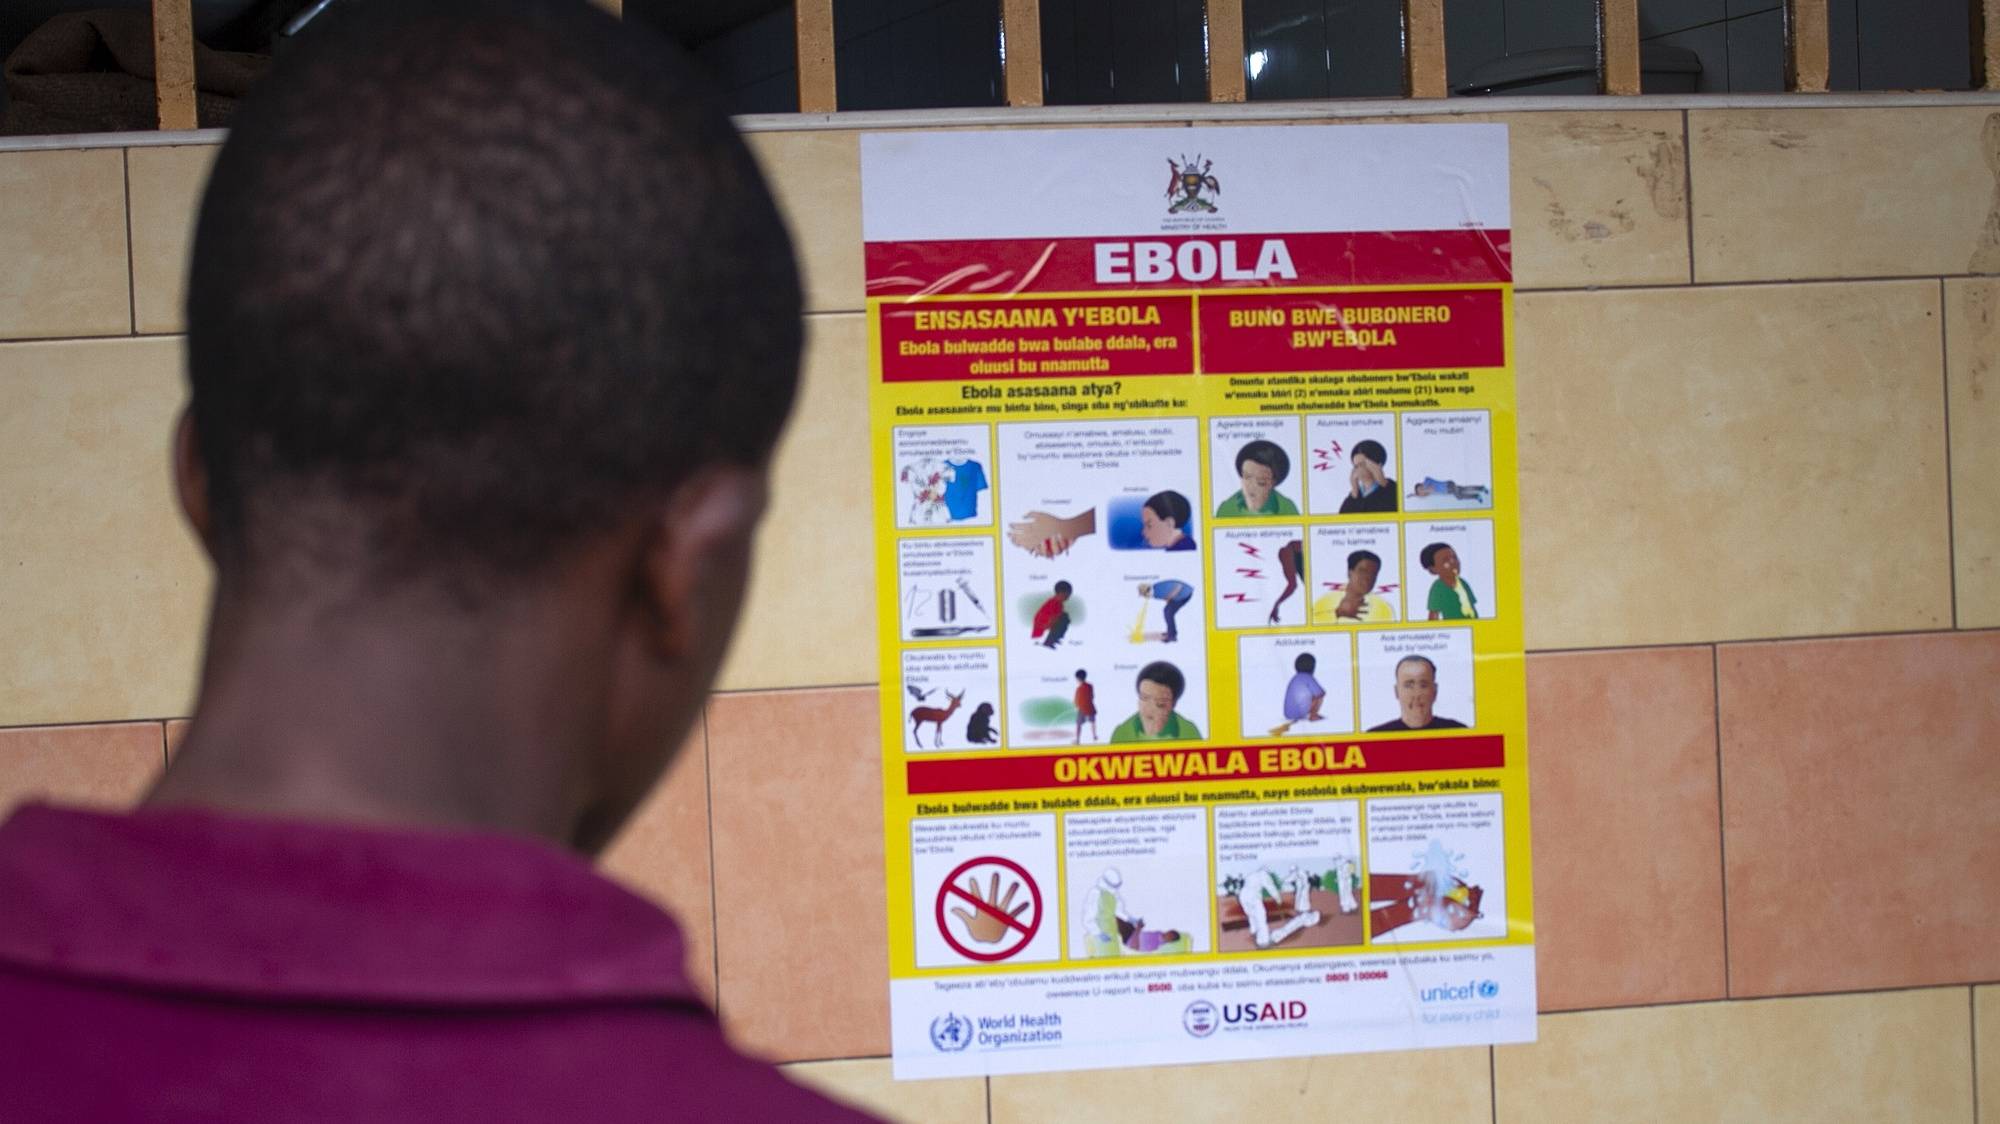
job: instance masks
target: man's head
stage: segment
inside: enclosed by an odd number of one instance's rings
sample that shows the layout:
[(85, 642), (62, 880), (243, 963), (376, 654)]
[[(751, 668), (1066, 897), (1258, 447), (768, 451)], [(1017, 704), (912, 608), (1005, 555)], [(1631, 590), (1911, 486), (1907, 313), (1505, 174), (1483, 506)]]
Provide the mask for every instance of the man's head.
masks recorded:
[(1454, 549), (1444, 542), (1435, 542), (1427, 545), (1421, 549), (1419, 557), (1421, 566), (1427, 571), (1448, 582), (1455, 582), (1460, 572), (1460, 563)]
[(1414, 655), (1405, 657), (1397, 663), (1395, 670), (1395, 690), (1403, 723), (1413, 729), (1427, 727), (1431, 723), (1437, 695), (1436, 667), (1429, 658)]
[(1357, 591), (1364, 595), (1372, 591), (1379, 576), (1381, 560), (1374, 552), (1363, 549), (1351, 552), (1347, 559), (1347, 578), (1345, 589), (1350, 592)]
[(1144, 502), (1141, 512), (1141, 533), (1144, 540), (1150, 547), (1165, 548), (1178, 541), (1192, 517), (1192, 508), (1185, 496), (1176, 491), (1168, 490), (1153, 494)]
[(1086, 669), (1078, 669), (1075, 673), (1074, 678), (1080, 683), (1085, 682), (1088, 677)]
[(1308, 652), (1297, 656), (1294, 661), (1295, 672), (1309, 674), (1315, 671), (1317, 664), (1316, 657)]
[(1165, 661), (1154, 661), (1141, 668), (1136, 680), (1137, 707), (1142, 729), (1149, 735), (1157, 735), (1162, 732), (1186, 686), (1184, 674), (1173, 664)]
[(210, 179), (193, 246), (187, 315), (191, 400), (177, 447), (183, 502), (217, 564), (217, 613), (210, 645), (305, 602), (334, 624), (404, 613), (411, 643), (428, 634), (417, 623), (564, 619), (519, 608), (564, 600), (564, 612), (602, 617), (603, 713), (594, 717), (591, 789), (595, 817), (620, 820), (662, 766), (706, 688), (736, 620), (770, 452), (793, 401), (802, 336), (799, 283), (785, 230), (751, 157), (687, 56), (647, 31), (572, 0), (350, 0), (319, 18), (238, 111)]
[(1053, 587), (1053, 596), (1059, 600), (1066, 600), (1073, 594), (1073, 588), (1070, 582), (1063, 580), (1058, 580)]
[(1377, 468), (1383, 468), (1389, 459), (1386, 449), (1380, 442), (1373, 439), (1366, 439), (1355, 444), (1352, 449), (1351, 458), (1358, 464), (1365, 461)]
[(1257, 511), (1267, 503), (1274, 488), (1288, 478), (1290, 467), (1289, 456), (1282, 447), (1268, 440), (1258, 439), (1245, 444), (1236, 455), (1235, 464), (1239, 476), (1245, 504), (1252, 511)]

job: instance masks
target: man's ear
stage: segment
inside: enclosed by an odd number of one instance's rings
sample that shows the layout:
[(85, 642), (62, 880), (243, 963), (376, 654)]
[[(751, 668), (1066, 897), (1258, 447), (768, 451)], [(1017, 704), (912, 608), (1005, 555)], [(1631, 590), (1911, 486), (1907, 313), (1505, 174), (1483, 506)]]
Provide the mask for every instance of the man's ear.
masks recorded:
[(207, 470), (201, 456), (199, 441), (190, 409), (184, 408), (178, 419), (175, 430), (172, 455), (175, 484), (181, 508), (202, 544), (213, 555), (213, 521)]
[(734, 627), (748, 578), (755, 531), (768, 503), (767, 470), (761, 466), (709, 466), (684, 483), (654, 511), (642, 558), (641, 593), (651, 608), (653, 647), (662, 658), (678, 662), (692, 659), (704, 667), (718, 663)]

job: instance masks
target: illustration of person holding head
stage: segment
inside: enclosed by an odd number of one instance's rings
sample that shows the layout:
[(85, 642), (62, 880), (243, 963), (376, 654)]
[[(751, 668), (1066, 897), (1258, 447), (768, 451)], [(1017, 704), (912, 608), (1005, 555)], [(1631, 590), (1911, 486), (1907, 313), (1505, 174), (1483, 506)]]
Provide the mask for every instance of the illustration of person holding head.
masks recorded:
[(1235, 464), (1240, 480), (1241, 488), (1218, 505), (1215, 514), (1218, 519), (1258, 516), (1297, 515), (1299, 511), (1294, 502), (1274, 489), (1290, 476), (1290, 458), (1283, 448), (1270, 440), (1258, 439), (1245, 444), (1236, 454)]
[(1394, 512), (1399, 508), (1399, 495), (1396, 481), (1386, 476), (1387, 451), (1381, 443), (1371, 438), (1359, 442), (1353, 447), (1351, 458), (1353, 465), (1350, 475), (1350, 492), (1339, 508), (1339, 514)]
[(1477, 619), (1479, 615), (1476, 594), (1460, 573), (1460, 561), (1454, 549), (1441, 541), (1425, 545), (1418, 558), (1424, 569), (1437, 577), (1431, 587), (1427, 598), (1428, 620), (1460, 620)]
[(1433, 713), (1438, 691), (1435, 663), (1422, 655), (1409, 655), (1398, 661), (1395, 670), (1395, 690), (1400, 710), (1399, 718), (1369, 728), (1369, 732), (1388, 732), (1433, 729), (1466, 729), (1464, 723)]
[(1164, 661), (1155, 661), (1142, 668), (1136, 677), (1137, 711), (1115, 728), (1108, 739), (1113, 744), (1141, 741), (1196, 740), (1203, 736), (1195, 724), (1178, 714), (1174, 709), (1186, 688), (1185, 676), (1174, 664)]

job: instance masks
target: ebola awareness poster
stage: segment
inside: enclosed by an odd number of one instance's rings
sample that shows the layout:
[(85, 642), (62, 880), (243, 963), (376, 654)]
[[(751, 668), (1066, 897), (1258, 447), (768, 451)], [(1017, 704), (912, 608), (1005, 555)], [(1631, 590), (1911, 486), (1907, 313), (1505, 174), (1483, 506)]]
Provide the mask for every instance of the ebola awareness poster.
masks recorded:
[(1447, 125), (879, 133), (862, 138), (894, 1067), (906, 1079), (1532, 1041), (1535, 1008), (1506, 128)]

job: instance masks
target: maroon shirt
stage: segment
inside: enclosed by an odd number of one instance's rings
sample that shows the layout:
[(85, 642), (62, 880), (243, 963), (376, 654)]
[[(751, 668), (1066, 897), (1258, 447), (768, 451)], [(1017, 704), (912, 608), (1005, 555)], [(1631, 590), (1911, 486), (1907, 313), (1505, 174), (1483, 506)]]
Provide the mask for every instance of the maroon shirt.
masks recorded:
[(865, 1120), (732, 1050), (682, 972), (683, 945), (675, 924), (656, 908), (598, 876), (584, 860), (547, 844), (508, 836), (352, 827), (175, 810), (104, 814), (29, 805), (0, 826), (0, 1109), (7, 1121), (476, 1121)]

